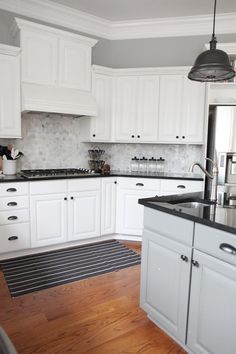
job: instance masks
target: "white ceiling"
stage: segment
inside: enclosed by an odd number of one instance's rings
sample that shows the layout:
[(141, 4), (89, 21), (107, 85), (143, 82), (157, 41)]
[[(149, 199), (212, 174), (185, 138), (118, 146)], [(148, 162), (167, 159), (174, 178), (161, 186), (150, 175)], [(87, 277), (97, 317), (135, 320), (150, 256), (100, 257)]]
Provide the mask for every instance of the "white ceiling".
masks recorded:
[[(158, 18), (173, 17), (192, 16), (212, 14), (213, 12), (214, 0), (52, 0), (53, 2), (71, 7), (95, 16), (114, 21), (143, 19)], [(217, 0), (217, 13), (229, 13), (236, 12), (236, 0)]]

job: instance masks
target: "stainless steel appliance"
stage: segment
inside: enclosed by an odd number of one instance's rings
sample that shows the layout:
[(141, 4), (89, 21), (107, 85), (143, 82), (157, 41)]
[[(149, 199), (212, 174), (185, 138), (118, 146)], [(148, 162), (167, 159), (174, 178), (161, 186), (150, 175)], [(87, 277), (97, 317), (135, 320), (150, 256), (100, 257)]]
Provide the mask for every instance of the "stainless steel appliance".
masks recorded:
[(100, 175), (92, 170), (81, 168), (76, 169), (74, 168), (70, 168), (66, 169), (41, 169), (25, 170), (21, 170), (21, 176), (28, 179), (38, 179), (43, 178), (41, 179), (50, 178), (79, 177), (93, 174), (94, 175)]
[[(216, 161), (219, 169), (218, 188), (218, 203), (227, 206), (236, 207), (236, 106), (212, 105), (209, 108), (209, 120), (208, 133), (207, 156), (213, 160)], [(206, 196), (208, 196), (211, 188), (211, 181), (207, 180), (206, 183)], [(211, 165), (207, 165), (207, 171), (211, 170)]]

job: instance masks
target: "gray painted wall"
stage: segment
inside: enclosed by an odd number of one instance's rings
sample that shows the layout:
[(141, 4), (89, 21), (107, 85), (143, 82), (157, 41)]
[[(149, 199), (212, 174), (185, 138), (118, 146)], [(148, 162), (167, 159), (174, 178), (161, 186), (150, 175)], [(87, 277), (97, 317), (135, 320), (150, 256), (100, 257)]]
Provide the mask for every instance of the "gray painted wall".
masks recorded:
[[(107, 66), (115, 68), (138, 67), (178, 66), (187, 65), (192, 65), (196, 57), (202, 50), (205, 43), (209, 42), (210, 38), (210, 34), (209, 36), (176, 37), (174, 38), (169, 37), (161, 38), (122, 40), (111, 41), (99, 38), (99, 41), (93, 49), (92, 58), (92, 63), (99, 65)], [(0, 10), (0, 43), (14, 45), (14, 41), (11, 35), (10, 30), (13, 20), (15, 14)], [(219, 35), (217, 38), (219, 42), (236, 42), (236, 29), (235, 34)], [(91, 37), (95, 37), (84, 33), (79, 33)]]

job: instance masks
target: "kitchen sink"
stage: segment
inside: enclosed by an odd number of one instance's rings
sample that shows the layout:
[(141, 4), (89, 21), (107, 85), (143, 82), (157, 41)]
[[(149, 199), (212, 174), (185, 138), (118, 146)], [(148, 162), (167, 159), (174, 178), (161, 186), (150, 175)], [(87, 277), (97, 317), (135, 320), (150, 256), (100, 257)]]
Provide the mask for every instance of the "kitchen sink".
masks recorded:
[(202, 207), (209, 206), (212, 204), (208, 204), (203, 202), (196, 201), (194, 202), (183, 202), (175, 203), (182, 207), (187, 208), (197, 208)]
[(177, 205), (184, 208), (191, 208), (193, 209), (200, 208), (213, 205), (215, 204), (209, 200), (202, 199), (198, 198), (184, 198), (173, 200), (169, 202), (170, 204)]

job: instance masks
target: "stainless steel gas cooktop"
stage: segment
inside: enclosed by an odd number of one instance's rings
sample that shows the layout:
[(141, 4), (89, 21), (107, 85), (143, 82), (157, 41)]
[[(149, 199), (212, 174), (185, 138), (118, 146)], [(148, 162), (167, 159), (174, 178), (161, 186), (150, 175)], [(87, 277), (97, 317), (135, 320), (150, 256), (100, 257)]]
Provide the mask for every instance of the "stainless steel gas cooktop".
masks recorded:
[(73, 177), (77, 177), (91, 175), (100, 175), (92, 170), (81, 168), (76, 169), (74, 168), (69, 168), (67, 169), (45, 169), (25, 170), (21, 170), (21, 176), (28, 179), (53, 178)]

